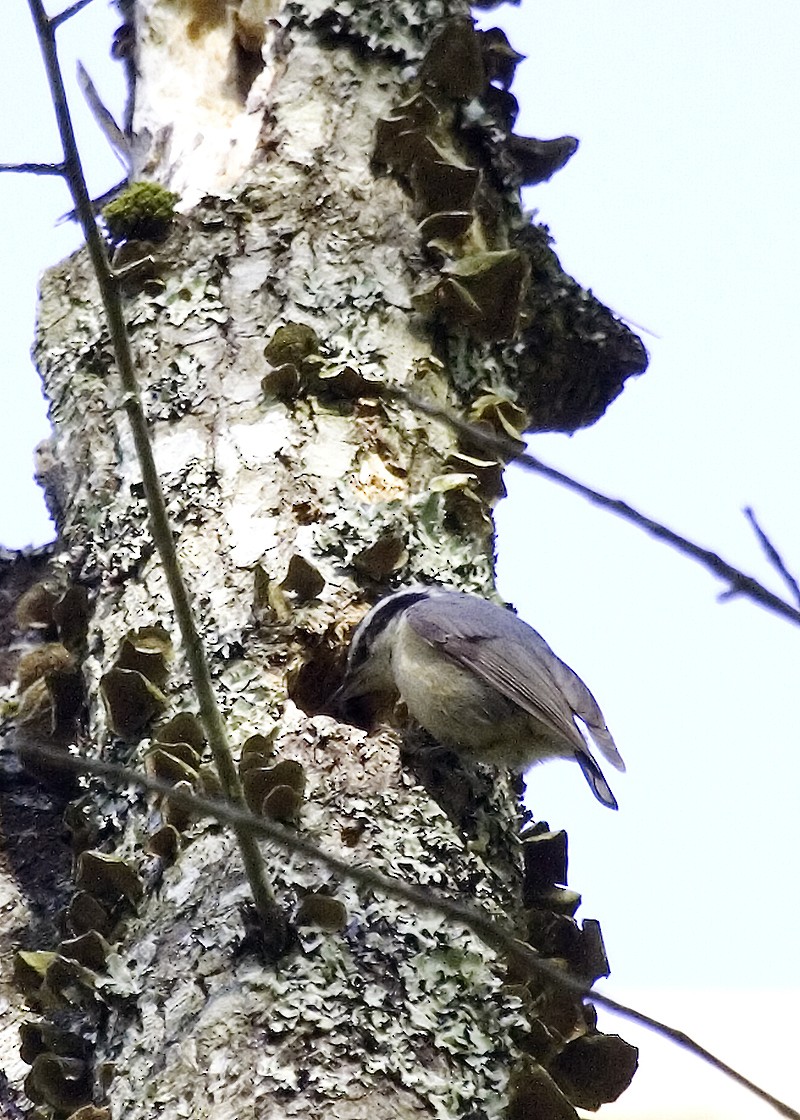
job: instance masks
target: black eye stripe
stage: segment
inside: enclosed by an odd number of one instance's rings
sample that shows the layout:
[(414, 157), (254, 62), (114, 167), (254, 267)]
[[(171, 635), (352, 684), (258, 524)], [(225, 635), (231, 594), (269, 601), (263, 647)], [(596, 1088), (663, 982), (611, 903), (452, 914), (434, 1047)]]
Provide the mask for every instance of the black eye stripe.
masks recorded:
[(393, 618), (418, 602), (429, 598), (430, 593), (424, 590), (400, 592), (380, 602), (364, 620), (357, 630), (351, 650), (351, 668), (354, 668), (365, 661), (375, 640)]

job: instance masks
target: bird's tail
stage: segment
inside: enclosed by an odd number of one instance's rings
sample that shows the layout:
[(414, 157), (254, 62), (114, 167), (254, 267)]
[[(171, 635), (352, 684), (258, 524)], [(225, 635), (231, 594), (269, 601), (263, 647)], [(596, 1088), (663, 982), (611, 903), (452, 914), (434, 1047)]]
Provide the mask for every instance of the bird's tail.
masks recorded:
[(618, 810), (618, 804), (611, 790), (598, 765), (588, 752), (576, 751), (575, 757), (595, 797), (605, 806), (614, 810)]

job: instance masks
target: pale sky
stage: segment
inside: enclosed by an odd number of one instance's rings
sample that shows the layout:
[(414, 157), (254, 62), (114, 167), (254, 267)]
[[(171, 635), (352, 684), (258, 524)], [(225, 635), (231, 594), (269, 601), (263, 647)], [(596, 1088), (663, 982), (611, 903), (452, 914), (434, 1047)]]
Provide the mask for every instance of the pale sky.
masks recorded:
[[(650, 371), (628, 386), (598, 425), (573, 437), (535, 436), (532, 452), (597, 488), (623, 498), (781, 591), (739, 511), (750, 504), (794, 571), (800, 572), (797, 429), (800, 412), (800, 361), (796, 353), (800, 104), (796, 79), (800, 20), (798, 0), (689, 2), (673, 0), (525, 0), (482, 15), (481, 26), (505, 26), (513, 45), (529, 57), (518, 69), (519, 133), (544, 137), (573, 133), (582, 144), (567, 168), (525, 197), (550, 227), (563, 265), (620, 314), (649, 329)], [(793, 1011), (800, 995), (797, 813), (800, 755), (793, 711), (798, 693), (800, 630), (744, 601), (716, 602), (721, 585), (689, 561), (538, 478), (514, 470), (497, 514), (500, 590), (583, 677), (600, 702), (629, 770), (608, 776), (621, 807), (613, 814), (594, 801), (576, 767), (557, 763), (534, 770), (529, 784), (535, 814), (570, 832), (570, 884), (584, 894), (583, 916), (600, 918), (613, 973), (604, 988), (666, 1018), (800, 1108), (800, 1081), (792, 1072), (800, 1034)], [(36, 379), (28, 363), (36, 273), (78, 244), (75, 227), (52, 225), (69, 204), (64, 186), (53, 180), (2, 176), (0, 182), (6, 403), (0, 414), (0, 543), (17, 547), (49, 536), (40, 498), (30, 481), (30, 449), (46, 432)], [(633, 1089), (600, 1114), (610, 1120), (760, 1120), (769, 1110), (680, 1053), (647, 1037)], [(23, 0), (14, 0), (0, 45), (1, 96), (0, 159), (47, 160), (58, 155), (44, 81)], [(116, 100), (107, 48), (117, 17), (99, 0), (64, 29), (64, 65), (71, 76), (76, 49), (111, 104)], [(74, 98), (91, 188), (98, 193), (119, 178), (118, 165)], [(639, 1042), (625, 1022), (614, 1019), (603, 1026)]]

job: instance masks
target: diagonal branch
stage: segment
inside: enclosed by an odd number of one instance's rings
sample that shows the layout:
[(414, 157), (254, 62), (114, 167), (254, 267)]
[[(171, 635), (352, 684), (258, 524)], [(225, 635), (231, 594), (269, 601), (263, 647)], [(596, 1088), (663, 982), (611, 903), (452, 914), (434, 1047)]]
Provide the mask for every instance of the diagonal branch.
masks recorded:
[(96, 123), (104, 135), (116, 156), (126, 171), (130, 172), (131, 160), (130, 143), (111, 112), (104, 103), (99, 93), (83, 63), (79, 60), (76, 67), (78, 84)]
[(751, 525), (763, 549), (768, 560), (789, 587), (796, 601), (800, 604), (800, 587), (796, 579), (791, 573), (777, 550), (761, 527), (752, 508), (746, 507), (743, 512)]
[(520, 442), (508, 437), (489, 432), (460, 418), (452, 409), (422, 398), (398, 385), (385, 385), (379, 390), (384, 396), (405, 399), (410, 406), (426, 415), (441, 419), (475, 445), (493, 454), (498, 454), (579, 494), (591, 502), (614, 513), (695, 560), (718, 578), (729, 583), (723, 597), (743, 596), (800, 626), (800, 610), (773, 593), (753, 577), (732, 566), (717, 554), (676, 533), (660, 523), (648, 517), (621, 500), (612, 498), (547, 465), (533, 455), (522, 451)]
[[(122, 386), (122, 404), (128, 415), (140, 467), (152, 534), (161, 560), (183, 642), (202, 721), (223, 788), (232, 802), (244, 806), (244, 797), (231, 752), (224, 722), (215, 698), (210, 669), (194, 617), (191, 601), (181, 571), (141, 400), (132, 352), (117, 286), (104, 245), (95, 222), (71, 120), (58, 57), (54, 28), (58, 23), (48, 19), (41, 0), (28, 0), (44, 62), (64, 153), (64, 171), (80, 221), (100, 291)], [(251, 831), (236, 832), (266, 943), (278, 954), (284, 946), (285, 921), (267, 879), (261, 853)]]
[(288, 851), (297, 852), (326, 867), (344, 879), (356, 882), (409, 902), (417, 909), (431, 909), (469, 928), (489, 946), (527, 974), (541, 977), (556, 986), (650, 1029), (704, 1061), (768, 1104), (788, 1120), (800, 1120), (800, 1113), (751, 1081), (678, 1029), (667, 1025), (594, 989), (584, 981), (545, 959), (482, 908), (457, 903), (429, 888), (391, 878), (362, 865), (355, 865), (323, 851), (316, 844), (275, 822), (253, 814), (228, 802), (208, 799), (182, 789), (160, 779), (149, 777), (121, 766), (68, 754), (48, 747), (25, 745), (26, 753), (46, 760), (49, 765), (89, 774), (168, 796), (171, 802), (187, 810), (209, 815), (233, 828), (237, 835), (245, 831), (253, 838), (269, 839)]
[[(117, 196), (128, 184), (127, 177), (104, 192), (91, 200), (91, 205), (92, 213), (96, 215), (100, 213), (107, 203)], [(73, 209), (61, 215), (57, 220), (56, 224), (60, 224), (67, 221), (79, 221), (78, 215), (76, 209)]]

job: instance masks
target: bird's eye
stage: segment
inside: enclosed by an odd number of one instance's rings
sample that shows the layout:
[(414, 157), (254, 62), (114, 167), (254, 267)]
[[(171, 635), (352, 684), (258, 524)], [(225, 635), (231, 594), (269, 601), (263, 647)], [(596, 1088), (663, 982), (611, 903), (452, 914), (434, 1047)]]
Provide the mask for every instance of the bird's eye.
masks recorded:
[(349, 668), (351, 671), (356, 669), (365, 663), (368, 657), (371, 644), (362, 640), (356, 645), (351, 647)]

